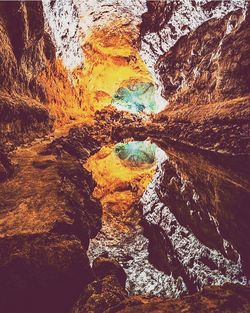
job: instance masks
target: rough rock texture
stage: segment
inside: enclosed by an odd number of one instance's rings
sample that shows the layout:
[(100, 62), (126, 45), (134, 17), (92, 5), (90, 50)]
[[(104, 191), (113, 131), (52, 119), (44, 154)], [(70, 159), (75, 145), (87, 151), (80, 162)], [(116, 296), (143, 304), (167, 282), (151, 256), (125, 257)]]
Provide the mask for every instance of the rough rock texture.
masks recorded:
[[(47, 110), (38, 101), (45, 102), (47, 98), (45, 88), (37, 79), (38, 75), (51, 60), (55, 57), (54, 48), (50, 43), (49, 37), (44, 34), (44, 22), (41, 2), (30, 2), (24, 3), (17, 1), (8, 2), (2, 1), (0, 5), (0, 38), (1, 42), (0, 53), (1, 66), (0, 73), (0, 130), (1, 136), (0, 143), (3, 143), (16, 141), (25, 142), (29, 136), (31, 140), (36, 136), (43, 135), (49, 132), (52, 126), (52, 121)], [(15, 136), (22, 134), (18, 139)]]
[(159, 72), (164, 88), (164, 97), (170, 101), (170, 104), (186, 104), (193, 105), (210, 103), (242, 97), (249, 95), (250, 91), (249, 82), (247, 78), (247, 74), (250, 70), (250, 60), (249, 56), (250, 52), (250, 11), (249, 9), (243, 22), (244, 17), (241, 11), (232, 12), (220, 19), (211, 19), (204, 23), (194, 31), (187, 35), (180, 38), (174, 46), (169, 51), (159, 58), (156, 67)]
[(63, 235), (49, 234), (38, 234), (17, 235), (5, 238), (0, 240), (0, 270), (1, 276), (0, 299), (0, 308), (2, 312), (10, 313), (15, 312), (68, 312), (74, 300), (83, 286), (87, 284), (92, 278), (92, 274), (85, 251), (76, 237)]
[(104, 277), (104, 278), (100, 280), (94, 281), (86, 287), (86, 288), (83, 292), (83, 294), (73, 308), (72, 313), (86, 313), (91, 312), (100, 313), (104, 312), (108, 309), (119, 304), (126, 298), (127, 294), (124, 288), (120, 284), (117, 278), (113, 275), (109, 275)]
[(0, 52), (0, 144), (8, 144), (10, 150), (22, 143), (26, 143), (51, 132), (54, 120), (53, 116), (57, 118), (57, 124), (61, 121), (67, 122), (71, 118), (80, 113), (81, 99), (82, 88), (76, 84), (73, 86), (64, 67), (59, 60), (56, 60), (56, 51), (51, 39), (44, 29), (44, 24), (43, 7), (41, 1), (1, 1), (0, 6), (0, 42), (1, 40)]
[[(93, 278), (86, 252), (89, 242), (89, 238), (95, 236), (101, 227), (101, 208), (99, 202), (91, 197), (92, 192), (95, 186), (90, 174), (82, 167), (79, 161), (65, 152), (58, 157), (44, 152), (49, 141), (35, 143), (31, 146), (20, 149), (12, 155), (12, 161), (15, 166), (11, 178), (6, 180), (1, 184), (0, 203), (0, 244), (1, 248), (0, 269), (2, 274), (0, 310), (7, 312), (67, 312), (80, 291)], [(3, 156), (0, 161), (8, 168), (9, 164), (7, 159)]]
[(14, 1), (10, 2), (6, 1), (2, 1), (0, 14), (1, 28), (0, 32), (1, 40), (1, 69), (0, 73), (1, 89), (12, 93), (16, 92), (20, 94), (25, 94), (42, 101), (46, 101), (46, 93), (43, 86), (37, 81), (37, 76), (48, 63), (55, 58), (55, 48), (51, 45), (49, 36), (44, 34), (44, 22), (42, 6), (41, 2), (25, 2)]
[(250, 154), (250, 130), (249, 126), (250, 102), (250, 96), (242, 98), (221, 102), (197, 105), (193, 107), (191, 104), (176, 106), (170, 106), (164, 111), (154, 118), (154, 124), (151, 129), (152, 137), (164, 138), (167, 142), (170, 138), (175, 141), (181, 142), (201, 148), (227, 154)]
[(5, 146), (5, 150), (8, 151), (12, 150), (16, 147), (23, 143), (27, 143), (33, 140), (38, 137), (42, 137), (47, 134), (52, 130), (53, 126), (53, 118), (50, 117), (48, 110), (37, 101), (26, 96), (13, 96), (6, 93), (0, 92), (0, 144)]
[(93, 261), (92, 268), (95, 275), (100, 279), (104, 278), (105, 276), (112, 275), (116, 276), (121, 286), (125, 288), (126, 278), (126, 274), (124, 270), (119, 264), (119, 263), (114, 260), (110, 260), (108, 257), (108, 253), (100, 256)]
[(126, 275), (123, 269), (115, 260), (109, 259), (107, 255), (105, 256), (103, 255), (94, 260), (93, 265), (93, 271), (97, 278), (90, 284), (86, 287), (79, 299), (76, 303), (73, 308), (72, 313), (79, 313), (90, 312), (101, 313), (112, 307), (120, 304), (120, 302), (127, 298), (127, 292), (125, 291), (125, 287)]
[[(249, 153), (250, 146), (249, 135), (249, 86), (248, 73), (250, 69), (249, 56), (249, 14), (250, 6), (245, 3), (224, 3), (207, 2), (201, 7), (201, 3), (186, 1), (182, 4), (172, 4), (158, 2), (148, 3), (148, 13), (145, 13), (141, 27), (142, 44), (145, 43), (151, 47), (150, 52), (157, 61), (154, 69), (159, 75), (163, 89), (162, 94), (169, 102), (167, 109), (160, 113), (156, 119), (155, 134), (160, 132), (164, 137), (194, 145), (205, 149), (234, 154)], [(177, 17), (181, 15), (183, 19), (179, 19), (183, 25), (177, 23)], [(192, 25), (188, 24), (193, 22), (196, 15), (200, 18)], [(235, 10), (245, 5), (247, 10)], [(166, 39), (175, 35), (172, 43)], [(235, 8), (230, 6), (236, 4)], [(155, 46), (159, 47), (154, 51)]]
[(250, 306), (249, 302), (250, 300), (250, 290), (241, 286), (227, 284), (222, 287), (207, 287), (202, 291), (193, 295), (174, 300), (166, 300), (161, 302), (153, 300), (143, 304), (138, 301), (128, 300), (123, 302), (118, 306), (116, 308), (104, 311), (107, 313), (116, 313), (114, 312), (126, 313), (139, 312), (137, 313), (152, 312), (159, 313), (163, 312), (170, 313), (182, 312), (193, 313), (203, 313), (207, 312), (220, 313), (245, 313), (249, 312)]
[(232, 11), (245, 8), (246, 0), (226, 1), (213, 1), (209, 0), (199, 1), (188, 0), (178, 1), (148, 1), (146, 1), (147, 7), (147, 11), (142, 16), (142, 22), (140, 27), (141, 31), (141, 55), (152, 73), (158, 78), (158, 74), (154, 67), (159, 58), (172, 48), (180, 38), (194, 30), (208, 20), (212, 18), (220, 18)]

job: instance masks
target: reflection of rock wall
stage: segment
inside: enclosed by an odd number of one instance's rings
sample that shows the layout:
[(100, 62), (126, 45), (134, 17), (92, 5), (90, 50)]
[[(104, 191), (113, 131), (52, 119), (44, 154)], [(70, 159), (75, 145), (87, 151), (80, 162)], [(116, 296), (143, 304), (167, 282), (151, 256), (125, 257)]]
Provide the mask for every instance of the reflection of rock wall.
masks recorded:
[[(246, 174), (234, 172), (215, 165), (210, 160), (190, 152), (186, 153), (181, 153), (172, 149), (169, 153), (169, 159), (163, 159), (157, 170), (156, 176), (142, 197), (143, 223), (145, 234), (149, 240), (149, 261), (159, 269), (167, 273), (173, 273), (174, 277), (181, 276), (190, 292), (204, 285), (220, 283), (228, 281), (246, 283), (245, 275), (249, 275), (248, 244), (250, 235), (247, 226), (249, 216), (247, 208), (250, 197)], [(233, 164), (231, 159), (224, 159), (224, 165)], [(238, 252), (242, 258), (239, 259)]]

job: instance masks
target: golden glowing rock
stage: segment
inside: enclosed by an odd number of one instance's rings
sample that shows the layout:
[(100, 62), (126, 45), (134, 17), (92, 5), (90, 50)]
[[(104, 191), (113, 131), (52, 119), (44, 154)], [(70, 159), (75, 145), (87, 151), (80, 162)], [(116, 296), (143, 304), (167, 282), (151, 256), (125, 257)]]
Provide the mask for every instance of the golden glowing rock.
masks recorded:
[(83, 47), (85, 57), (84, 68), (76, 71), (80, 84), (86, 86), (84, 98), (86, 103), (90, 106), (90, 110), (94, 112), (110, 104), (113, 96), (119, 87), (129, 85), (135, 82), (152, 82), (152, 78), (140, 56), (136, 44), (138, 37), (138, 29), (134, 26), (128, 26), (126, 21), (119, 19), (118, 21), (108, 24), (101, 28), (97, 27), (92, 29), (90, 34), (85, 38), (85, 42)]
[(103, 222), (109, 224), (113, 227), (116, 227), (117, 230), (128, 231), (131, 226), (137, 224), (139, 212), (135, 211), (135, 206), (149, 183), (150, 182), (155, 171), (155, 163), (151, 164), (144, 164), (137, 167), (128, 165), (128, 162), (124, 162), (115, 154), (113, 144), (102, 148), (99, 152), (89, 158), (84, 166), (92, 173), (93, 177), (97, 184), (93, 195), (101, 201), (103, 208)]
[(40, 74), (38, 78), (39, 82), (43, 85), (46, 91), (48, 103), (47, 105), (51, 114), (55, 116), (56, 120), (55, 121), (56, 126), (63, 125), (67, 123), (71, 120), (83, 119), (88, 116), (87, 107), (83, 100), (84, 90), (85, 87), (83, 85), (79, 86), (77, 79), (70, 79), (70, 74), (61, 61), (57, 59), (54, 63), (48, 66), (48, 68)]

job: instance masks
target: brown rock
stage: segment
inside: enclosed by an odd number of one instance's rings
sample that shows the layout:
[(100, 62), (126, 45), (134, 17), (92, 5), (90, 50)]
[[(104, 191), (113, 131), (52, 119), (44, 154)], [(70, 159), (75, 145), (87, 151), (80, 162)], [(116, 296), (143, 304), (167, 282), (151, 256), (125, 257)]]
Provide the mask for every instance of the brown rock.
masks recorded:
[[(250, 49), (249, 24), (249, 12), (244, 22), (241, 10), (231, 13), (220, 19), (213, 19), (209, 20), (192, 32), (180, 38), (175, 45), (158, 60), (156, 67), (161, 77), (164, 87), (164, 97), (169, 100), (171, 104), (187, 104), (191, 105), (203, 104), (232, 99), (249, 95), (250, 91), (249, 84), (246, 73), (250, 71), (249, 54)], [(228, 32), (229, 27), (231, 31)]]
[(197, 313), (205, 313), (209, 312), (216, 313), (248, 313), (250, 309), (250, 288), (238, 285), (225, 284), (224, 286), (207, 287), (202, 291), (193, 295), (177, 299), (173, 299), (165, 300), (161, 302), (152, 300), (151, 302), (144, 304), (138, 304), (138, 301), (132, 303), (127, 299), (115, 308), (103, 312), (108, 313), (135, 313), (133, 312), (142, 313), (150, 312), (159, 313), (174, 313), (178, 312)]
[(95, 259), (92, 266), (94, 274), (95, 274), (98, 279), (101, 279), (107, 276), (112, 275), (116, 276), (116, 277), (123, 288), (125, 288), (126, 280), (126, 274), (124, 270), (118, 262), (109, 258), (108, 254), (104, 254)]
[(79, 240), (72, 236), (63, 236), (44, 234), (39, 235), (26, 235), (14, 236), (0, 240), (0, 273), (1, 277), (0, 296), (0, 308), (1, 312), (12, 313), (17, 312), (21, 313), (26, 312), (68, 312), (70, 307), (83, 286), (84, 286), (92, 279), (92, 274), (86, 254)]
[(104, 312), (108, 309), (118, 305), (127, 297), (127, 294), (123, 287), (120, 284), (116, 276), (112, 275), (106, 275), (103, 279), (95, 281), (88, 285), (85, 289), (77, 302), (73, 308), (72, 313), (89, 313), (91, 312), (96, 313), (100, 313)]

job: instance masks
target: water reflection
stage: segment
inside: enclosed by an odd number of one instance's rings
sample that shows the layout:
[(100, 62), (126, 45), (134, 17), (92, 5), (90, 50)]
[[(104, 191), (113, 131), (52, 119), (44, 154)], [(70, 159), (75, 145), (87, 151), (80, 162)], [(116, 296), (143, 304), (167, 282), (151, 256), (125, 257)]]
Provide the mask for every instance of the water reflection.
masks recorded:
[[(204, 285), (215, 284), (222, 284), (226, 282), (241, 283), (246, 284), (249, 268), (250, 230), (249, 232), (250, 213), (249, 209), (250, 197), (249, 173), (245, 164), (243, 171), (239, 172), (236, 168), (242, 167), (243, 161), (239, 162), (233, 158), (224, 159), (221, 155), (216, 159), (213, 154), (202, 154), (189, 149), (185, 150), (174, 147), (159, 147), (147, 141), (122, 143), (104, 148), (89, 160), (88, 169), (92, 171), (97, 184), (95, 195), (101, 200), (103, 207), (103, 228), (96, 238), (92, 241), (88, 252), (91, 260), (103, 252), (108, 252), (110, 256), (118, 260), (126, 270), (128, 276), (127, 287), (130, 292), (174, 297), (195, 291)], [(140, 198), (140, 206), (137, 205)]]
[(148, 141), (141, 142), (139, 141), (135, 141), (137, 142), (121, 143), (117, 144), (114, 148), (114, 151), (119, 158), (124, 161), (128, 162), (130, 166), (139, 166), (144, 164), (150, 164), (152, 165), (155, 161), (155, 159), (156, 145)]

